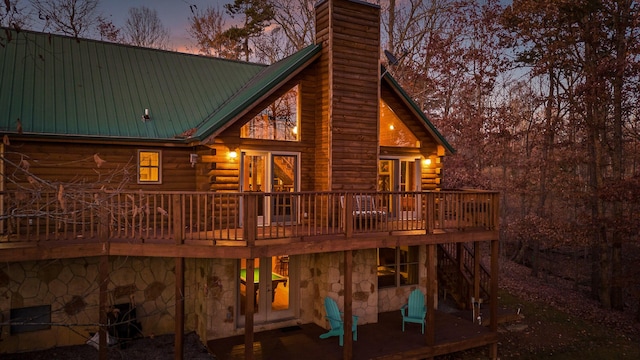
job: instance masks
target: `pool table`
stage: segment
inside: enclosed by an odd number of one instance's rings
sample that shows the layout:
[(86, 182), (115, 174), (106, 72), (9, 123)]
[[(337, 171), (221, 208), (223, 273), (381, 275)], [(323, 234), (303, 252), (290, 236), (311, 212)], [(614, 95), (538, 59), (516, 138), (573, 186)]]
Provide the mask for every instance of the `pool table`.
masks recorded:
[[(274, 272), (272, 272), (271, 275), (272, 286), (271, 290), (272, 294), (272, 303), (275, 299), (276, 288), (280, 282), (286, 287), (288, 279), (287, 277)], [(257, 295), (259, 279), (260, 269), (258, 268), (254, 268), (254, 304), (257, 304)], [(246, 269), (242, 268), (240, 271), (240, 279), (242, 284), (246, 285)]]

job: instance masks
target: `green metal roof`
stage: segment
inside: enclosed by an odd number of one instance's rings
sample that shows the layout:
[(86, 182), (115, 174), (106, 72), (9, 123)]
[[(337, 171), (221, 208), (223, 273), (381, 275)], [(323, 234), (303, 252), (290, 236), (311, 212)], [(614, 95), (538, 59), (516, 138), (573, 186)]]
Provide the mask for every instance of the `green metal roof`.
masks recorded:
[(431, 133), (446, 149), (450, 153), (455, 155), (456, 151), (448, 142), (444, 137), (437, 129), (415, 102), (389, 73), (383, 66), (382, 68), (383, 77), (392, 88), (394, 90), (400, 95), (413, 110), (416, 115), (420, 117), (423, 121), (427, 128)]
[[(167, 141), (185, 141), (184, 133), (189, 131), (191, 140), (207, 136), (231, 120), (245, 106), (295, 71), (319, 50), (319, 46), (313, 45), (278, 63), (269, 66), (117, 44), (32, 32), (7, 30), (0, 42), (0, 132), (16, 133), (18, 120), (25, 134), (105, 139)], [(150, 120), (142, 120), (145, 109), (149, 109)]]

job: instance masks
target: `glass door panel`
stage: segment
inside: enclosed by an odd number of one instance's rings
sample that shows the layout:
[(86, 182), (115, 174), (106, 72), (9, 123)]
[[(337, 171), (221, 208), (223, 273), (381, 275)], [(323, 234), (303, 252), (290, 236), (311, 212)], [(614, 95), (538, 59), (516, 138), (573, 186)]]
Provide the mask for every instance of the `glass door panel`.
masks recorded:
[[(416, 160), (400, 160), (400, 171), (399, 175), (400, 179), (400, 192), (413, 192), (417, 191), (417, 185)], [(400, 196), (400, 205), (401, 217), (404, 219), (416, 219), (418, 199), (415, 194), (406, 194)]]
[[(377, 191), (382, 192), (389, 192), (394, 191), (395, 187), (394, 168), (394, 161), (387, 159), (379, 160), (378, 178), (378, 182)], [(386, 211), (387, 213), (391, 214), (394, 209), (392, 205), (392, 195), (382, 196), (382, 210)]]
[[(268, 184), (266, 180), (267, 178), (267, 156), (262, 154), (248, 154), (243, 152), (242, 161), (242, 185), (241, 190), (247, 192), (260, 192), (269, 191), (266, 187)], [(259, 226), (262, 226), (265, 222), (265, 210), (264, 197), (258, 197), (257, 212), (258, 217), (257, 221)]]
[(297, 191), (297, 178), (298, 174), (297, 165), (298, 155), (272, 155), (272, 191), (276, 195), (272, 197), (271, 216), (271, 221), (279, 223), (294, 223), (297, 217), (295, 198), (289, 193)]
[(289, 255), (281, 255), (268, 258), (262, 258), (254, 260), (254, 293), (247, 295), (246, 282), (246, 259), (240, 260), (239, 277), (239, 285), (238, 294), (240, 314), (239, 321), (243, 326), (246, 313), (246, 296), (253, 296), (254, 300), (254, 319), (255, 323), (269, 322), (293, 317), (293, 309), (292, 302), (295, 297), (291, 291), (292, 285), (290, 273), (293, 269), (290, 267), (291, 261)]

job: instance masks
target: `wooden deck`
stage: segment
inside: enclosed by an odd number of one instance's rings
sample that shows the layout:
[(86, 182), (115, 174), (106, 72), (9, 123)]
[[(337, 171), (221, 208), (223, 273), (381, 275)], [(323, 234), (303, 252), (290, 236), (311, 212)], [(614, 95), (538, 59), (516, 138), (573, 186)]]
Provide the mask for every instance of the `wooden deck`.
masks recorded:
[[(435, 346), (428, 347), (418, 324), (406, 324), (405, 332), (402, 332), (402, 319), (399, 311), (379, 313), (377, 323), (358, 326), (358, 340), (353, 343), (353, 359), (377, 359), (381, 360), (402, 359), (421, 359), (488, 345), (497, 342), (498, 336), (487, 327), (473, 324), (469, 319), (464, 319), (453, 314), (436, 311), (436, 325)], [(337, 337), (322, 339), (318, 337), (327, 330), (314, 324), (304, 324), (302, 325), (261, 332), (254, 334), (254, 359), (306, 359), (310, 360), (339, 359), (343, 358), (343, 348), (339, 346)], [(209, 351), (221, 360), (245, 359), (244, 335), (214, 340), (208, 342)]]
[[(112, 193), (83, 192), (71, 195), (62, 203), (53, 194), (47, 193), (25, 200), (13, 193), (4, 193), (4, 208), (12, 210), (0, 215), (0, 261), (22, 261), (109, 255), (196, 258), (240, 258), (366, 249), (390, 246), (451, 243), (473, 241), (490, 241), (498, 238), (498, 194), (491, 192), (469, 192), (356, 193), (334, 192), (280, 193), (142, 192)], [(374, 218), (357, 216), (363, 211), (353, 209), (352, 197), (371, 197), (371, 203), (388, 204)], [(257, 214), (266, 208), (258, 204), (283, 203), (295, 204), (295, 210), (277, 211), (268, 217)]]

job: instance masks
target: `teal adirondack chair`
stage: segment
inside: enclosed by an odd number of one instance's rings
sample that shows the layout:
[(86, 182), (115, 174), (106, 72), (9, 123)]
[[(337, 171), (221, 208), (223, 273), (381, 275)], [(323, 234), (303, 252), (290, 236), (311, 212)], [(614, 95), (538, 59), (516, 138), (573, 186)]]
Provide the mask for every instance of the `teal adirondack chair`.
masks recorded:
[[(329, 321), (331, 328), (328, 332), (320, 335), (320, 338), (324, 339), (330, 337), (335, 336), (339, 336), (339, 345), (343, 347), (344, 341), (344, 322), (342, 318), (342, 314), (339, 309), (335, 301), (331, 297), (326, 297), (324, 301), (325, 309), (327, 314), (325, 318)], [(358, 317), (354, 315), (353, 320), (352, 326), (353, 340), (357, 342), (357, 323)]]
[(410, 294), (407, 304), (403, 305), (400, 310), (402, 315), (403, 320), (402, 327), (404, 333), (406, 322), (417, 323), (421, 324), (422, 328), (422, 334), (424, 334), (425, 321), (426, 315), (426, 309), (424, 295), (419, 289), (414, 289)]

